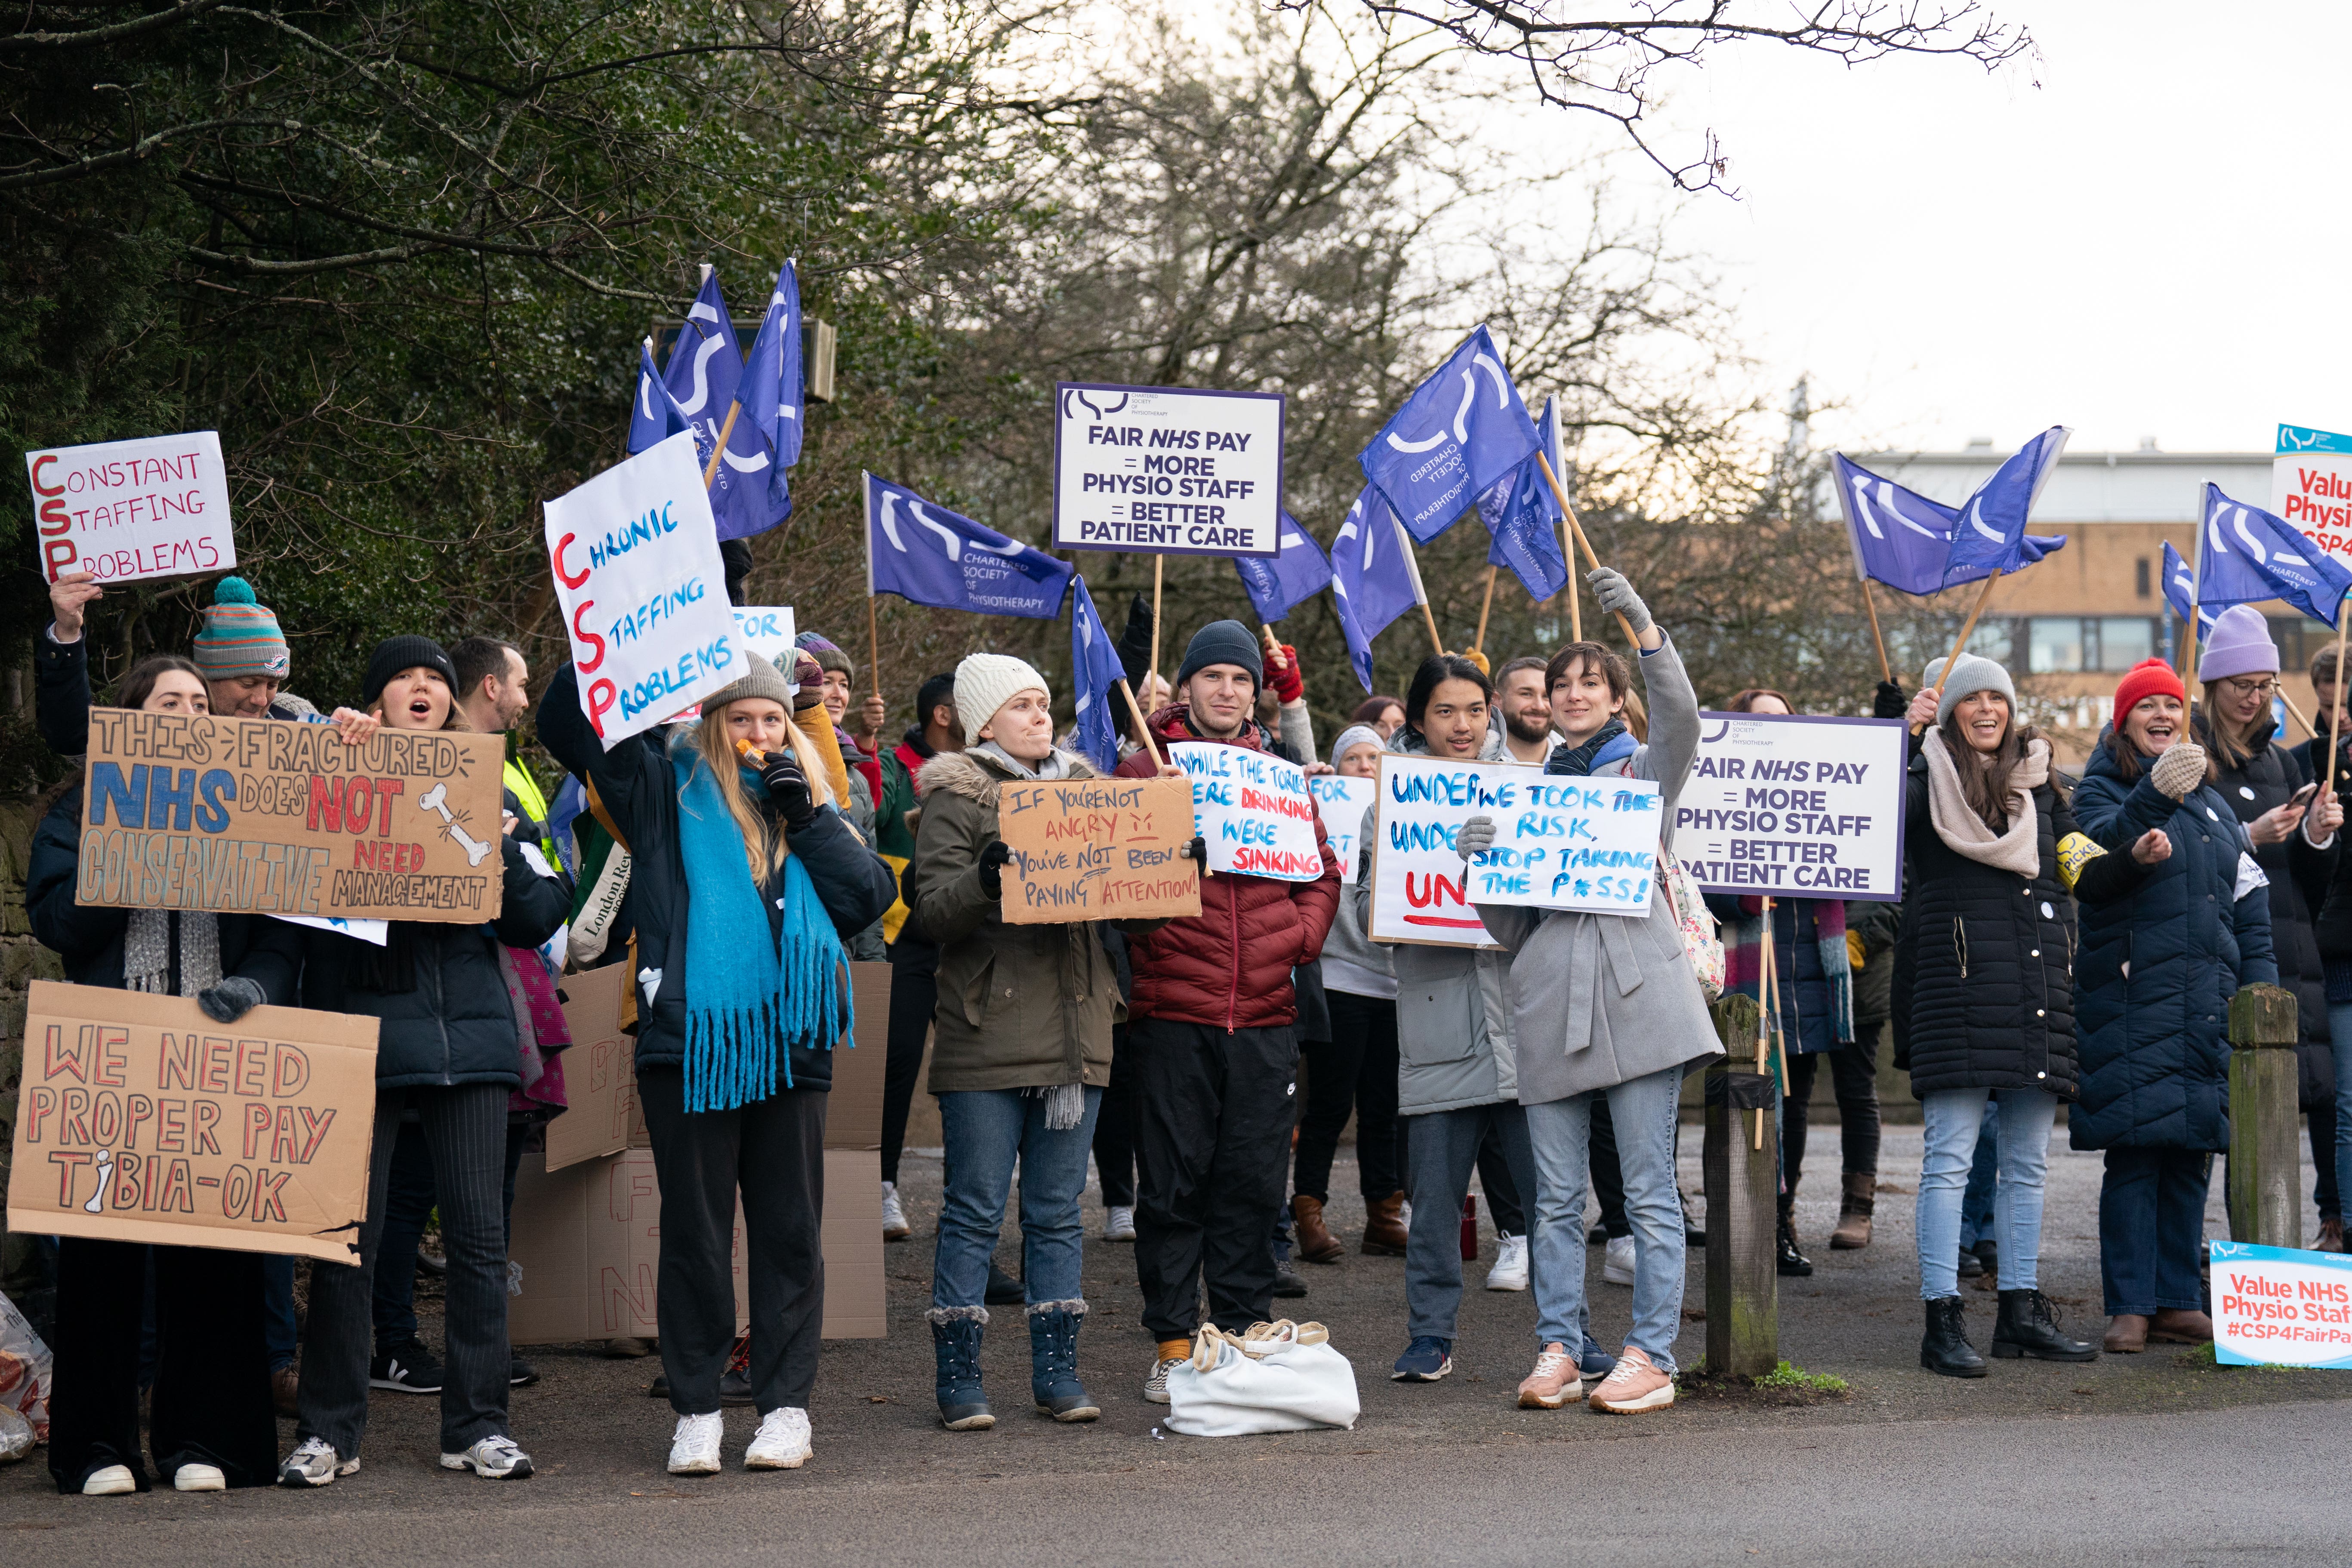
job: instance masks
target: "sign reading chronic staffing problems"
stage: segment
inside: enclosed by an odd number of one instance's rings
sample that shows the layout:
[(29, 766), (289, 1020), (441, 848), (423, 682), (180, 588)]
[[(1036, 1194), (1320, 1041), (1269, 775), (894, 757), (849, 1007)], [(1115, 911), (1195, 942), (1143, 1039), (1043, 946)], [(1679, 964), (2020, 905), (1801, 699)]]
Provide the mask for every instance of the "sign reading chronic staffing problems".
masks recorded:
[(362, 743), (347, 744), (332, 725), (94, 709), (90, 715), (76, 902), (84, 905), (334, 918), (478, 923), (498, 918), (502, 905), (502, 737), (465, 732), (383, 730)]
[(1200, 913), (1198, 868), (1181, 854), (1194, 834), (1191, 785), (1183, 779), (1097, 778), (1030, 783), (1008, 782), (999, 794), (1000, 833), (1013, 858), (1003, 868), (1001, 916), (1009, 924), (1186, 917)]

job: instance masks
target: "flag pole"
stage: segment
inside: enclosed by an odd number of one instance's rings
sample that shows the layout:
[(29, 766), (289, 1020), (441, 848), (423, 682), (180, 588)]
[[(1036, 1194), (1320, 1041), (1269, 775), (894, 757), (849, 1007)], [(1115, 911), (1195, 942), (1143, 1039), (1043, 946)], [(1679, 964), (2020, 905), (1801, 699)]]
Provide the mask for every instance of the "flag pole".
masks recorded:
[(731, 405), (729, 414), (714, 445), (713, 455), (705, 471), (704, 483), (707, 490), (713, 482), (741, 407), (740, 399)]
[(1869, 581), (1866, 577), (1860, 580), (1877, 654), (1881, 663), (1883, 679), (1891, 684), (1893, 680), (1891, 667), (1874, 605), (1874, 597), (1870, 589)]
[[(1601, 565), (1592, 546), (1581, 529), (1563, 489), (1544, 455), (1538, 450), (1538, 460), (1561, 510), (1571, 535), (1594, 570), (1600, 570)], [(1628, 640), (1638, 653), (1642, 650), (1637, 637), (1625, 616), (1621, 613), (1616, 616)]]
[(1488, 625), (1490, 611), (1497, 577), (1497, 568), (1491, 563), (1487, 570), (1484, 595), (1477, 630), (1473, 647), (1483, 653), (1484, 639)]
[(1976, 603), (1962, 626), (1950, 654), (1945, 662), (1945, 673), (1948, 677), (1979, 621), (1993, 590), (2002, 574), (2000, 571), (1997, 570), (1988, 577)]
[(1127, 704), (1128, 710), (1147, 752), (1153, 759), (1155, 768), (1167, 765), (1165, 761), (1123, 674), (1118, 680), (1118, 689)]
[(1162, 624), (1161, 605), (1164, 565), (1164, 554), (1154, 553), (1153, 616), (1150, 660), (1148, 668), (1146, 685), (1148, 690), (1152, 679), (1157, 678), (1160, 656)]
[(878, 653), (877, 596), (869, 590), (868, 605), (869, 642), (869, 689), (878, 696), (882, 689)]
[(1420, 574), (1412, 538), (1391, 509), (1390, 514), (1417, 602), (1423, 612), (1425, 625), (1431, 638), (1433, 653), (1442, 655), (1444, 651), (1430, 605), (1424, 583)]

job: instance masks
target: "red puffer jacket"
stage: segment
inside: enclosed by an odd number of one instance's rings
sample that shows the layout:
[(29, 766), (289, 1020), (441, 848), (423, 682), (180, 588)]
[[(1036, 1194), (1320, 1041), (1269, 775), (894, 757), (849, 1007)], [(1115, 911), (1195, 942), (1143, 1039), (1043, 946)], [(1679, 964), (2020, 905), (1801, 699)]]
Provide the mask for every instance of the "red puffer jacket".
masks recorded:
[[(1339, 868), (1318, 814), (1314, 829), (1325, 872), (1314, 882), (1296, 883), (1247, 875), (1217, 874), (1202, 880), (1201, 915), (1171, 921), (1148, 935), (1128, 938), (1133, 979), (1129, 1015), (1235, 1029), (1287, 1026), (1297, 1018), (1290, 970), (1318, 959), (1337, 909), (1340, 889)], [(1153, 732), (1165, 742), (1203, 740), (1188, 726), (1188, 708), (1176, 704), (1155, 712), (1149, 721)], [(1151, 776), (1155, 771), (1150, 754), (1138, 752), (1117, 769), (1121, 776)], [(1250, 722), (1238, 740), (1220, 742), (1264, 752), (1263, 732)]]

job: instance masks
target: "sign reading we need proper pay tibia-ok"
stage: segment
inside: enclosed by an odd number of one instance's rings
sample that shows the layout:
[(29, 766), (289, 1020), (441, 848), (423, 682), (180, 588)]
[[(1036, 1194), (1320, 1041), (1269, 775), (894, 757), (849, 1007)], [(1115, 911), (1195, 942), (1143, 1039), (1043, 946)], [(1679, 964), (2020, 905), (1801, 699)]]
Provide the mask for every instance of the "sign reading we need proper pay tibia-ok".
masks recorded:
[(1293, 881), (1314, 881), (1324, 874), (1324, 860), (1315, 832), (1317, 811), (1303, 769), (1270, 753), (1212, 742), (1179, 742), (1167, 745), (1169, 760), (1182, 770), (1191, 783), (1196, 834), (1205, 840), (1208, 869), (1218, 874), (1237, 873)]
[(1675, 810), (1675, 851), (1701, 888), (1708, 892), (1837, 897), (1843, 900), (1888, 901), (1899, 899), (1907, 757), (1902, 721), (1707, 712), (1702, 715), (1700, 748)]
[(64, 573), (90, 571), (101, 583), (214, 572), (236, 565), (226, 481), (216, 432), (199, 432), (27, 452), (26, 458), (44, 577), (53, 583)]
[(1273, 557), (1279, 552), (1284, 401), (1281, 395), (1064, 383), (1056, 386), (1054, 545), (1058, 548)]

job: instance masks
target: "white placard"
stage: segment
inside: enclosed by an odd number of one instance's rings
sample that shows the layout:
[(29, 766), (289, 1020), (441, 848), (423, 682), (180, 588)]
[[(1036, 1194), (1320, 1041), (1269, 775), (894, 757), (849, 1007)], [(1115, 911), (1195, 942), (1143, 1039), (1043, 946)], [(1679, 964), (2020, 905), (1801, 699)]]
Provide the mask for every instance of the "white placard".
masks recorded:
[(1309, 776), (1307, 786), (1318, 805), (1329, 847), (1339, 861), (1343, 886), (1356, 883), (1360, 858), (1358, 837), (1364, 811), (1374, 800), (1376, 786), (1374, 779), (1328, 773)]
[(734, 606), (733, 613), (739, 636), (739, 646), (746, 651), (757, 653), (775, 666), (789, 682), (793, 678), (796, 636), (793, 611), (791, 606)]
[(1701, 741), (1693, 772), (1678, 796), (1675, 816), (1675, 851), (1704, 891), (1892, 901), (1901, 897), (1902, 837), (1907, 757), (1903, 721), (1706, 712), (1701, 715)]
[(579, 682), (582, 706), (607, 750), (733, 681), (739, 669), (737, 626), (726, 592), (715, 527), (691, 433), (681, 431), (545, 505), (545, 535)]
[(2352, 1368), (2352, 1256), (2215, 1240), (2208, 1243), (2215, 1357), (2224, 1364), (2277, 1364), (2327, 1368)]
[(380, 947), (388, 946), (388, 921), (290, 915), (273, 915), (269, 917), (290, 923), (327, 931), (345, 934)]
[(1171, 742), (1167, 746), (1170, 761), (1183, 770), (1192, 784), (1196, 833), (1206, 841), (1208, 868), (1218, 874), (1243, 874), (1290, 881), (1314, 881), (1325, 871), (1315, 836), (1316, 809), (1302, 768), (1271, 753), (1205, 742)]
[(2315, 428), (2283, 425), (2279, 428), (2269, 510), (2338, 559), (2352, 563), (2352, 437)]
[(1285, 401), (1282, 395), (1066, 383), (1056, 386), (1054, 544), (1056, 548), (1271, 557), (1278, 552)]
[(223, 571), (236, 564), (227, 486), (216, 432), (199, 432), (26, 452), (43, 575), (51, 583), (65, 572), (90, 571), (103, 583)]

